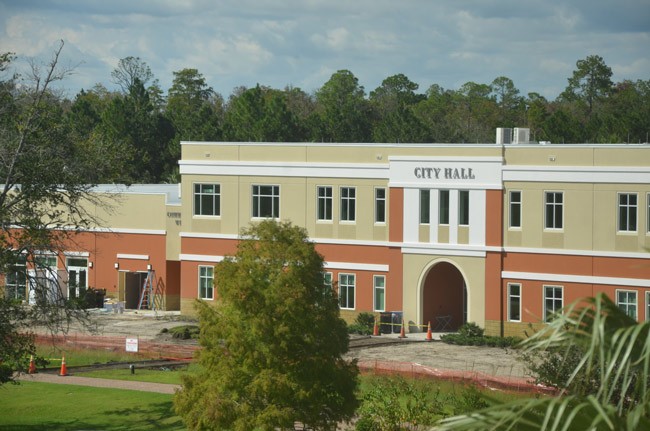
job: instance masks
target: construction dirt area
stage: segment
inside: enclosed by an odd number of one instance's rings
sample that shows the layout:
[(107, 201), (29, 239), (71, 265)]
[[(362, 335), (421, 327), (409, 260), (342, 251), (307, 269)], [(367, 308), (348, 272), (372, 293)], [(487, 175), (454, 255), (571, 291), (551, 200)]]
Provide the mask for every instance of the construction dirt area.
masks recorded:
[[(518, 357), (517, 351), (512, 349), (472, 346), (456, 346), (439, 341), (440, 334), (433, 333), (433, 341), (427, 342), (425, 333), (406, 333), (406, 338), (399, 338), (399, 334), (386, 334), (375, 337), (351, 336), (350, 351), (345, 355), (345, 359), (356, 359), (361, 370), (435, 377), (446, 379), (475, 381), (488, 386), (530, 391), (536, 388), (529, 383), (524, 364)], [(127, 338), (138, 340), (141, 352), (147, 352), (154, 356), (188, 359), (199, 348), (198, 341), (173, 338), (167, 331), (175, 326), (196, 325), (197, 321), (172, 313), (156, 313), (149, 311), (127, 311), (121, 314), (92, 309), (91, 314), (98, 326), (94, 334), (77, 326), (71, 327), (63, 342), (70, 347), (104, 348), (124, 351)], [(38, 331), (42, 342), (48, 338), (46, 331), (39, 327)]]

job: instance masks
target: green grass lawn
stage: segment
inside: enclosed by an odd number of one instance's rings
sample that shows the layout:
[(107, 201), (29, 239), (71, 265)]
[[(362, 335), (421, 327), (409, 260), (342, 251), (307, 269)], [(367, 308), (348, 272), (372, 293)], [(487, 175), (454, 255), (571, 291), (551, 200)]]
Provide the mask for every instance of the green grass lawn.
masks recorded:
[(130, 369), (126, 368), (125, 369), (109, 370), (100, 370), (81, 373), (77, 373), (76, 375), (87, 377), (133, 381), (137, 381), (158, 383), (177, 384), (181, 384), (181, 374), (188, 372), (187, 368), (166, 371), (147, 369), (136, 369), (135, 374), (131, 374)]
[(0, 430), (40, 431), (47, 430), (151, 430), (161, 431), (185, 429), (181, 419), (173, 411), (171, 395), (135, 391), (32, 382), (22, 382), (18, 385), (7, 384), (0, 387)]

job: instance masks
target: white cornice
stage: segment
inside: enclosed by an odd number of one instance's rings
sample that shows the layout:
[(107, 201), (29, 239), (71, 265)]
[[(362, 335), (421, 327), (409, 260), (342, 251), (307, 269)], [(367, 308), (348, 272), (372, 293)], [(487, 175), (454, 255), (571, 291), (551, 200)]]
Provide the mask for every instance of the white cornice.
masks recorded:
[(609, 285), (619, 286), (642, 287), (650, 287), (650, 280), (644, 279), (609, 277), (591, 276), (564, 274), (537, 273), (510, 271), (502, 271), (501, 276), (504, 279), (527, 280), (560, 283), (575, 283), (586, 284)]
[(516, 165), (508, 165), (503, 167), (503, 181), (534, 182), (591, 183), (607, 183), (618, 184), (622, 183), (631, 184), (637, 183), (642, 184), (646, 184), (650, 183), (650, 167), (644, 166), (639, 167), (629, 166), (606, 167), (602, 166), (538, 166)]
[(266, 162), (244, 161), (209, 161), (181, 160), (179, 163), (181, 175), (209, 175), (232, 176), (260, 176), (283, 177), (332, 178), (377, 179), (388, 179), (389, 175), (388, 163), (318, 163), (296, 162)]

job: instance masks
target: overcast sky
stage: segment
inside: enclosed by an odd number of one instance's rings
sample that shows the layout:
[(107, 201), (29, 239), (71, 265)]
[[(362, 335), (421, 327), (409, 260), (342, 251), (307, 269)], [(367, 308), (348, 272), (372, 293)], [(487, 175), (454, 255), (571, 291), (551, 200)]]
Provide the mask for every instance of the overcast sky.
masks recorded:
[(433, 83), (452, 90), (469, 81), (488, 84), (501, 75), (512, 79), (522, 95), (535, 91), (552, 100), (565, 88), (577, 61), (591, 55), (600, 55), (613, 70), (613, 81), (650, 79), (650, 0), (228, 0), (0, 0), (0, 52), (15, 52), (20, 57), (48, 58), (59, 39), (65, 40), (63, 55), (66, 64), (77, 65), (75, 74), (64, 83), (70, 96), (99, 82), (113, 90), (110, 74), (120, 59), (129, 56), (140, 57), (151, 69), (165, 92), (173, 81), (173, 72), (186, 68), (197, 68), (214, 90), (228, 98), (234, 87), (260, 84), (280, 89), (290, 84), (311, 93), (322, 86), (336, 70), (349, 69), (369, 93), (387, 77), (400, 73), (419, 84), (422, 93)]

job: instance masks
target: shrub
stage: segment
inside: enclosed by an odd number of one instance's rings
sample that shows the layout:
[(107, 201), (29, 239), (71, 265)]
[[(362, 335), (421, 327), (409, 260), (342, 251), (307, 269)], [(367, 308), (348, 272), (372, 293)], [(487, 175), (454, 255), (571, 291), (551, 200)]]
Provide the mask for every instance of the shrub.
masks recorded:
[(371, 313), (367, 312), (361, 312), (356, 318), (353, 324), (348, 325), (348, 333), (353, 334), (367, 335), (371, 335), (373, 332), (375, 320), (375, 315)]
[(448, 344), (476, 346), (504, 347), (516, 347), (522, 340), (517, 337), (507, 337), (485, 336), (483, 329), (473, 322), (469, 322), (460, 327), (457, 333), (443, 334), (440, 340)]
[(484, 329), (479, 327), (476, 323), (472, 322), (468, 322), (459, 327), (458, 334), (468, 337), (483, 337), (484, 333)]

